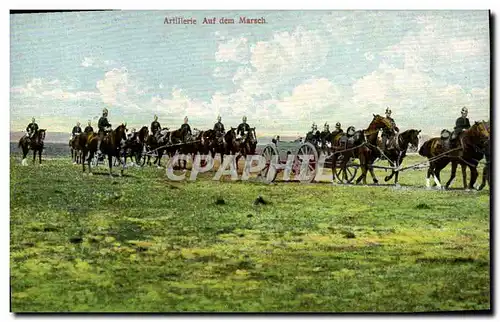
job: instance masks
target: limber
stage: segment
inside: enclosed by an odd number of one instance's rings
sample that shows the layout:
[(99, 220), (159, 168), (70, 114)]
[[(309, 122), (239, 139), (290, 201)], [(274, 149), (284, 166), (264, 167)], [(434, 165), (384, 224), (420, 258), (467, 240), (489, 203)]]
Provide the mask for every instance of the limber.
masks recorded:
[[(314, 155), (296, 155), (289, 154), (285, 163), (280, 163), (277, 156), (268, 162), (262, 155), (248, 155), (246, 158), (244, 168), (241, 176), (238, 175), (237, 170), (236, 163), (234, 155), (227, 155), (213, 176), (212, 180), (219, 180), (224, 176), (230, 175), (232, 181), (246, 181), (250, 179), (250, 174), (259, 174), (268, 166), (267, 172), (264, 177), (271, 182), (277, 171), (283, 171), (283, 181), (290, 181), (294, 163), (297, 158), (300, 160), (300, 167), (294, 177), (302, 182), (309, 181), (310, 175), (307, 171), (311, 160), (314, 160)], [(195, 181), (199, 173), (205, 173), (213, 169), (214, 165), (214, 159), (209, 155), (196, 155), (193, 161), (192, 155), (180, 154), (176, 154), (168, 163), (166, 169), (166, 175), (169, 180), (176, 181), (182, 181), (184, 180)], [(332, 174), (324, 174), (324, 166), (325, 158), (323, 155), (315, 166), (314, 180), (317, 181), (323, 180), (332, 181)], [(183, 169), (180, 174), (174, 174), (174, 165), (180, 161), (188, 161), (192, 163), (191, 170)]]

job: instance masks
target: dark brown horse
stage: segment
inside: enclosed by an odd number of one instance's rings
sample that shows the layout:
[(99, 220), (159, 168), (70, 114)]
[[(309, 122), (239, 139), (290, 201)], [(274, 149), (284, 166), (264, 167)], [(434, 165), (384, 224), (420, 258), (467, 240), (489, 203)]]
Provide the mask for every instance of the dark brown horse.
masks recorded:
[(236, 129), (232, 127), (225, 135), (224, 139), (228, 144), (228, 149), (227, 154), (235, 155), (235, 166), (238, 171), (238, 163), (240, 158), (244, 157), (246, 161), (247, 156), (255, 154), (257, 144), (257, 140), (255, 131), (255, 127), (251, 128), (245, 137), (240, 140), (236, 139)]
[[(109, 175), (112, 176), (113, 157), (119, 158), (122, 165), (120, 176), (124, 174), (125, 162), (121, 158), (122, 142), (126, 142), (126, 125), (122, 124), (112, 131), (105, 135), (100, 145), (100, 151), (108, 157)], [(80, 143), (82, 147), (83, 160), (85, 160), (82, 164), (83, 171), (85, 174), (85, 161), (88, 162), (89, 174), (92, 175), (91, 167), (90, 163), (97, 151), (98, 139), (98, 135), (93, 132), (80, 134)], [(87, 154), (90, 156), (86, 159)]]
[(143, 126), (139, 131), (135, 133), (126, 141), (124, 149), (125, 153), (125, 164), (128, 157), (136, 164), (140, 163), (145, 144), (148, 137), (149, 131), (147, 126)]
[(31, 139), (26, 136), (24, 136), (19, 140), (18, 147), (22, 149), (23, 155), (22, 161), (22, 165), (27, 165), (26, 157), (30, 149), (33, 150), (33, 163), (35, 163), (36, 158), (36, 154), (38, 151), (39, 159), (39, 164), (43, 163), (42, 162), (41, 155), (44, 148), (44, 141), (46, 134), (46, 129), (39, 129), (32, 135)]
[[(422, 130), (410, 129), (399, 134), (395, 136), (394, 140), (386, 148), (383, 152), (394, 168), (395, 167), (399, 167), (402, 163), (406, 156), (407, 150), (411, 145), (418, 148), (419, 140), (419, 135)], [(395, 176), (395, 184), (398, 185), (398, 181), (399, 171), (395, 171), (393, 170), (391, 174), (385, 177), (386, 182), (390, 180)], [(379, 138), (378, 143), (379, 148), (383, 145)]]
[(209, 142), (209, 149), (211, 153), (212, 158), (215, 159), (217, 153), (218, 154), (220, 155), (220, 165), (222, 165), (224, 160), (224, 156), (230, 154), (230, 150), (231, 144), (230, 142), (226, 141), (226, 135), (222, 135), (221, 137), (217, 137), (216, 132), (213, 130), (209, 130), (207, 134), (207, 135)]
[(163, 156), (167, 149), (167, 145), (169, 141), (170, 137), (170, 132), (168, 132), (168, 128), (164, 128), (161, 132), (165, 132), (165, 135), (161, 135), (157, 137), (151, 134), (147, 136), (144, 148), (144, 151), (148, 154), (143, 161), (143, 165), (146, 163), (151, 166), (151, 156), (156, 156), (155, 160), (154, 160), (153, 164), (157, 164), (158, 168), (161, 168), (161, 160)]
[(332, 165), (332, 175), (335, 175), (338, 159), (340, 162), (340, 168), (343, 169), (342, 173), (344, 179), (347, 176), (346, 171), (347, 162), (352, 158), (359, 159), (362, 173), (356, 181), (356, 185), (363, 180), (363, 184), (366, 184), (366, 175), (369, 170), (374, 182), (375, 183), (379, 183), (371, 166), (376, 158), (377, 152), (378, 154), (377, 143), (378, 133), (380, 129), (386, 129), (393, 130), (391, 122), (383, 116), (373, 114), (373, 119), (367, 129), (356, 131), (350, 144), (341, 144), (342, 136), (336, 136), (335, 142), (333, 142), (332, 147), (333, 154), (331, 159)]
[[(478, 177), (477, 166), (479, 162), (483, 157), (483, 152), (489, 141), (489, 122), (482, 121), (473, 123), (472, 127), (459, 134), (457, 141), (457, 145), (449, 147), (442, 144), (441, 138), (432, 138), (424, 143), (419, 150), (419, 155), (432, 159), (429, 163), (426, 180), (426, 186), (430, 188), (430, 177), (433, 176), (435, 182), (439, 189), (442, 188), (440, 180), (440, 173), (451, 161), (452, 167), (450, 178), (443, 188), (448, 189), (456, 175), (456, 167), (460, 164), (462, 168), (462, 172), (464, 189), (473, 189), (475, 183)], [(471, 173), (471, 177), (468, 187), (466, 177), (466, 168), (469, 167)]]
[(80, 148), (79, 141), (80, 137), (79, 135), (75, 135), (74, 137), (69, 140), (69, 145), (71, 152), (71, 157), (74, 165), (79, 163), (82, 162), (82, 151)]

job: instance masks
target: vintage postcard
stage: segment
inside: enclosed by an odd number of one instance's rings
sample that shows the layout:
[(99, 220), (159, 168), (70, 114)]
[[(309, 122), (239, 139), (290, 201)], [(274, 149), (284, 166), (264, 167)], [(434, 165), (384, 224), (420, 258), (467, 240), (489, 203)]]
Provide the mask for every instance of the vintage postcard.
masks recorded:
[(486, 10), (392, 10), (222, 11), (116, 10), (10, 13), (10, 255), (11, 312), (329, 312), (333, 313), (438, 312), (491, 312), (490, 239), (490, 12)]

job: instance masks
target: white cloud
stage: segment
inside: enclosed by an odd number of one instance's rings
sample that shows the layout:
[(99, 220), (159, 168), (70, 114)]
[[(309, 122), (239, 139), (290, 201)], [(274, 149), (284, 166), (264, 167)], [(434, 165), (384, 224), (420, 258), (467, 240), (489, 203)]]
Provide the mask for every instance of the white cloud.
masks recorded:
[(435, 134), (444, 128), (452, 128), (462, 106), (468, 106), (471, 119), (489, 119), (489, 88), (475, 88), (469, 91), (459, 85), (446, 83), (442, 81), (435, 80), (425, 73), (411, 69), (400, 69), (381, 64), (377, 70), (357, 81), (353, 86), (353, 104), (361, 109), (371, 110), (375, 113), (382, 114), (387, 106), (391, 106), (394, 118), (403, 128), (425, 128)]
[(249, 53), (248, 40), (243, 37), (239, 38), (233, 38), (228, 41), (223, 43), (219, 43), (217, 52), (215, 54), (215, 58), (217, 62), (228, 62), (232, 61), (240, 63), (244, 63), (247, 62)]

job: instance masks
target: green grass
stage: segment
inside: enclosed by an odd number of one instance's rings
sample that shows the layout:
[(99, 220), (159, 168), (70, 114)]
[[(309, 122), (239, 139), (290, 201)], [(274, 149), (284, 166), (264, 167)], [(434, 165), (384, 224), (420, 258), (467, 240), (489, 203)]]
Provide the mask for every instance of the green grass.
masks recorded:
[[(420, 189), (425, 184), (425, 171), (405, 171), (399, 178), (404, 188), (359, 186), (335, 186), (325, 183), (308, 184), (292, 183), (262, 184), (250, 182), (221, 182), (205, 179), (194, 182), (172, 182), (165, 179), (164, 171), (156, 168), (128, 169), (125, 177), (110, 178), (106, 175), (82, 176), (81, 167), (71, 165), (68, 159), (48, 160), (41, 166), (21, 167), (18, 159), (11, 159), (10, 207), (11, 211), (11, 299), (13, 312), (126, 312), (154, 311), (169, 312), (192, 311), (243, 312), (275, 311), (370, 312), (407, 312), (490, 309), (489, 192), (435, 191)], [(254, 201), (260, 195), (270, 204), (255, 206)], [(454, 187), (462, 187), (460, 170)], [(420, 162), (419, 157), (410, 157), (406, 164)], [(95, 172), (106, 173), (105, 167), (99, 167)], [(444, 180), (450, 176), (448, 169), (443, 175)], [(384, 171), (378, 171), (379, 179), (383, 179)]]

